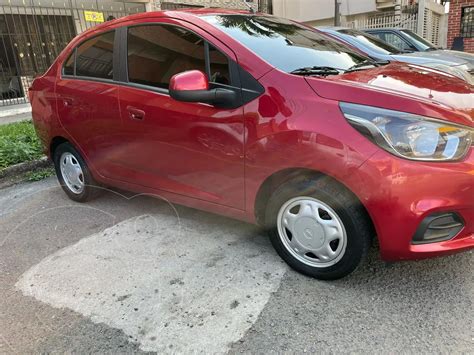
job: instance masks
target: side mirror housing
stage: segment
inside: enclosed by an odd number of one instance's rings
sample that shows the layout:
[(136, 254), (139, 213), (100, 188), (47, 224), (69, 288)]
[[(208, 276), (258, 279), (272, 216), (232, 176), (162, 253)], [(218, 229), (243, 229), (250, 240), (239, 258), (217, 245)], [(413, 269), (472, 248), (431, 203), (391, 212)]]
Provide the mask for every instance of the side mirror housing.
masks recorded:
[(211, 104), (220, 107), (238, 107), (238, 96), (236, 92), (232, 90), (221, 88), (209, 89), (209, 82), (206, 74), (198, 70), (192, 70), (176, 74), (170, 79), (169, 92), (171, 97), (177, 101), (188, 102), (197, 102)]

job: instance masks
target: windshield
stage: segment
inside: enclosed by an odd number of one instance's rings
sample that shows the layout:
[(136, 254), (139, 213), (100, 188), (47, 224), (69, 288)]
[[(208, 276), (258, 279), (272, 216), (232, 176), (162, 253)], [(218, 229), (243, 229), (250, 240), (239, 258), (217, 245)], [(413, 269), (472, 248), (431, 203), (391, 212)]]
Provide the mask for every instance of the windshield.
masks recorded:
[(336, 31), (344, 35), (349, 36), (360, 45), (378, 54), (386, 55), (397, 54), (403, 53), (397, 48), (373, 36), (360, 31), (349, 29), (341, 29)]
[(286, 72), (291, 72), (301, 68), (318, 66), (331, 67), (346, 70), (369, 59), (357, 53), (349, 47), (325, 35), (288, 20), (268, 16), (252, 15), (233, 15), (221, 15), (203, 16), (202, 18), (244, 45), (270, 64)]
[(433, 49), (437, 49), (437, 47), (433, 44), (426, 40), (421, 37), (413, 32), (409, 30), (401, 30), (402, 33), (406, 35), (421, 48), (422, 51), (432, 50)]

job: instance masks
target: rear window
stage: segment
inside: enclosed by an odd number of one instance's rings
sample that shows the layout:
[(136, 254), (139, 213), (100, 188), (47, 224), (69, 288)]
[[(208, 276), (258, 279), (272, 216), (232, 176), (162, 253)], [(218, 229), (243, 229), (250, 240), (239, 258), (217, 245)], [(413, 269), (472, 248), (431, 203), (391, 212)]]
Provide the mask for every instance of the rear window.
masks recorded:
[(399, 49), (389, 44), (374, 36), (360, 31), (349, 29), (341, 29), (336, 31), (343, 35), (352, 37), (357, 43), (367, 49), (383, 55), (398, 54), (402, 53)]

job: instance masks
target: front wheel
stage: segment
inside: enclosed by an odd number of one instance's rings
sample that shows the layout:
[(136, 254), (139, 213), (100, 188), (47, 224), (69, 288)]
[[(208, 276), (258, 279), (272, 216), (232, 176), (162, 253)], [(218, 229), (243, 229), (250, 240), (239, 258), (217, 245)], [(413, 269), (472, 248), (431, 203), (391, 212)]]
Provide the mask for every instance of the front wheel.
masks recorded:
[(343, 277), (354, 271), (366, 254), (370, 244), (370, 225), (367, 215), (357, 199), (343, 187), (329, 178), (323, 177), (317, 179), (302, 178), (298, 180), (286, 183), (278, 188), (271, 197), (267, 207), (266, 220), (269, 228), (271, 241), (278, 254), (294, 269), (306, 275), (320, 279), (331, 280)]

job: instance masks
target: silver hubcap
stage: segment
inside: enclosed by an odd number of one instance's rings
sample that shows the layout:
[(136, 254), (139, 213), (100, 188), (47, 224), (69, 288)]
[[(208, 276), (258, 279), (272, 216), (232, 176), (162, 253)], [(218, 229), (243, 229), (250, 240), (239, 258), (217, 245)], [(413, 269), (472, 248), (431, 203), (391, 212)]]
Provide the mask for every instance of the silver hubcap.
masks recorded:
[(74, 155), (68, 152), (66, 152), (61, 155), (60, 162), (60, 170), (64, 181), (69, 190), (76, 194), (79, 194), (83, 192), (85, 185), (84, 181), (84, 177), (82, 169), (78, 161)]
[(285, 247), (296, 259), (310, 266), (323, 268), (336, 264), (343, 256), (345, 252), (347, 241), (346, 232), (342, 222), (339, 217), (331, 207), (319, 200), (309, 197), (298, 197), (290, 200), (283, 205), (280, 210), (278, 215), (277, 224), (279, 236)]

